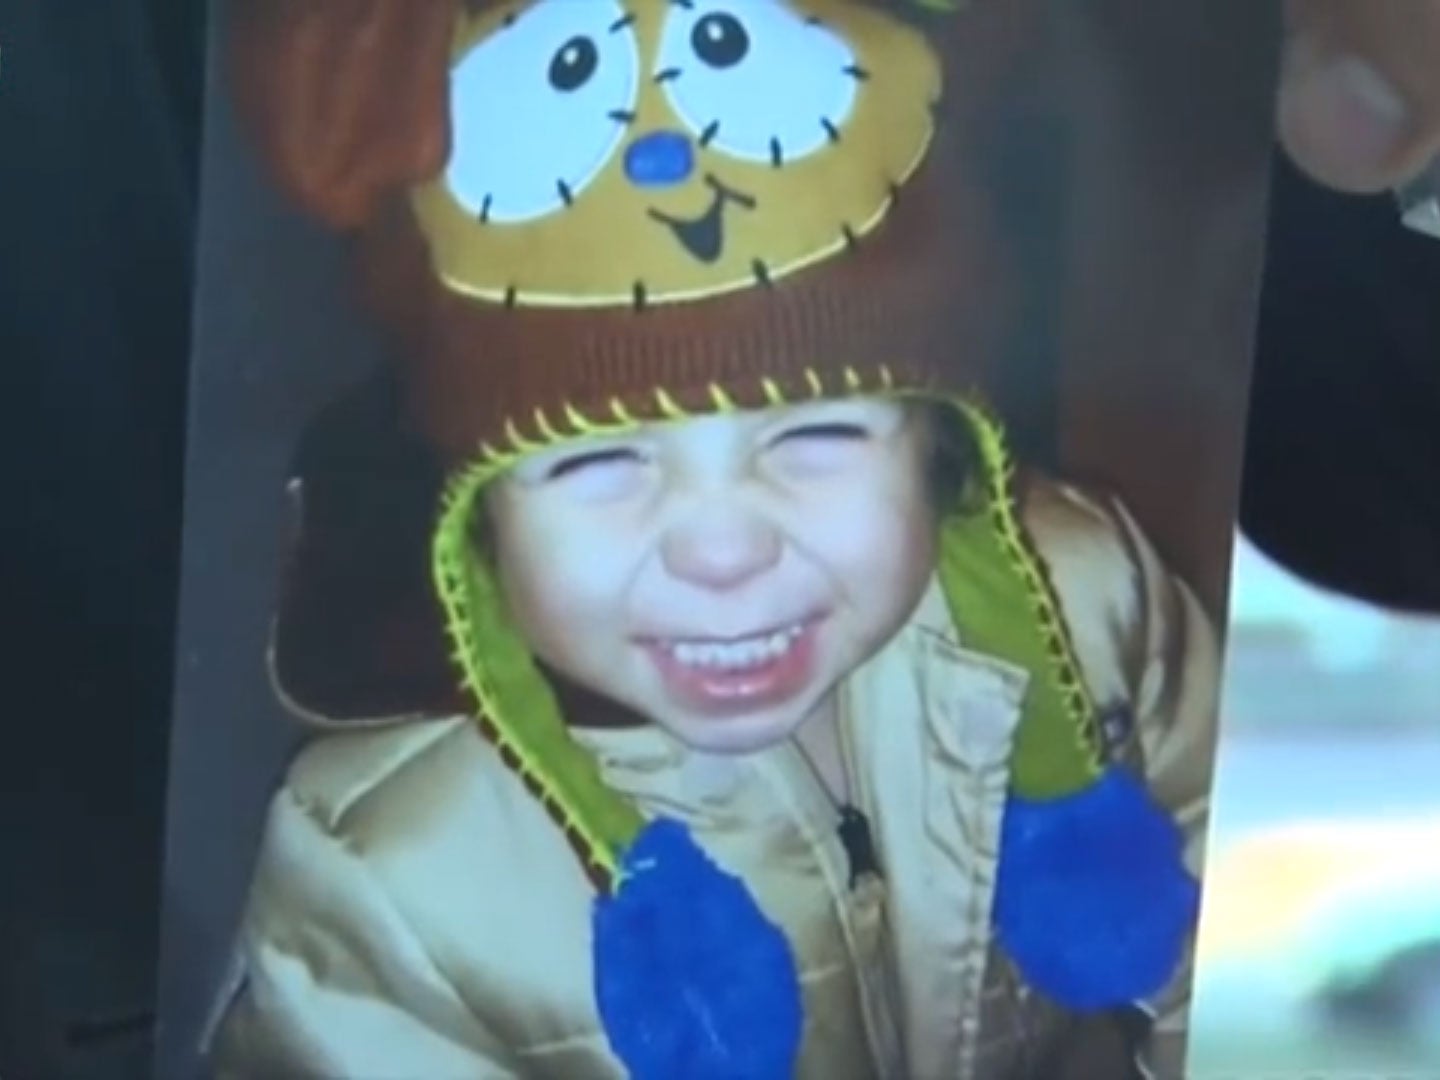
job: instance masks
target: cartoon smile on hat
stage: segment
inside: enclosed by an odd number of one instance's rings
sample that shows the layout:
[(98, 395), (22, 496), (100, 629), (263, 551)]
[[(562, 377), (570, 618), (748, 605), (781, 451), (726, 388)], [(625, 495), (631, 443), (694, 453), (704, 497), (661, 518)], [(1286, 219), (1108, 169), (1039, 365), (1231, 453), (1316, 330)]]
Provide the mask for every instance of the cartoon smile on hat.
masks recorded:
[(461, 295), (508, 306), (585, 307), (635, 306), (697, 299), (773, 282), (852, 247), (884, 220), (902, 186), (922, 163), (933, 133), (932, 108), (940, 93), (939, 63), (922, 37), (868, 0), (534, 0), (528, 3), (471, 0), (456, 27), (450, 83), (451, 154), (443, 173), (413, 192), (413, 206), (440, 279)]

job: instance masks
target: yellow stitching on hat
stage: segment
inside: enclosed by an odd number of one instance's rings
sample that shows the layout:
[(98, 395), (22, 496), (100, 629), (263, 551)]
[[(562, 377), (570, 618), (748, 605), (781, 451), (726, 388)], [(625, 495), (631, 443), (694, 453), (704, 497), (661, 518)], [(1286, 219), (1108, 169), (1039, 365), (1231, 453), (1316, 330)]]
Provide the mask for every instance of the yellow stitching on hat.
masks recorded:
[(563, 437), (551, 424), (543, 409), (537, 407), (534, 414), (537, 428), (546, 442), (552, 444), (560, 441)]
[(505, 425), (505, 434), (511, 445), (518, 454), (525, 454), (544, 448), (544, 443), (531, 441), (522, 434), (513, 419), (507, 419)]
[[(561, 431), (543, 408), (537, 407), (533, 414), (536, 433), (532, 437), (524, 434), (512, 416), (504, 419), (503, 430), (510, 447), (499, 449), (487, 442), (480, 443), (479, 457), (482, 461), (507, 465), (528, 454), (560, 444), (578, 436), (603, 436), (632, 431), (643, 424), (617, 395), (608, 400), (609, 418), (597, 419), (584, 413), (569, 400), (559, 406), (570, 432)], [(689, 419), (694, 414), (682, 406), (671, 392), (660, 386), (650, 391), (661, 419), (675, 421)], [(737, 412), (741, 408), (723, 384), (714, 382), (707, 385), (706, 390), (715, 411), (721, 413)], [(773, 407), (789, 406), (794, 401), (772, 377), (761, 377), (758, 382), (766, 404)], [(809, 367), (801, 373), (812, 400), (825, 397), (830, 393), (817, 368)], [(846, 393), (860, 394), (867, 392), (867, 381), (855, 367), (845, 367), (840, 376)], [(876, 369), (880, 393), (893, 392), (895, 384), (894, 375), (886, 365), (878, 365)]]
[(661, 414), (665, 419), (675, 421), (688, 419), (689, 415), (665, 389), (657, 387), (653, 392), (654, 397)]
[(711, 383), (708, 388), (711, 401), (719, 413), (731, 413), (736, 411), (736, 404), (719, 383)]
[(638, 422), (629, 411), (622, 400), (618, 396), (610, 398), (609, 405), (610, 409), (616, 421), (625, 427), (630, 428), (639, 426)]
[(604, 429), (589, 418), (567, 401), (563, 406), (566, 420), (575, 433), (582, 435), (602, 434)]

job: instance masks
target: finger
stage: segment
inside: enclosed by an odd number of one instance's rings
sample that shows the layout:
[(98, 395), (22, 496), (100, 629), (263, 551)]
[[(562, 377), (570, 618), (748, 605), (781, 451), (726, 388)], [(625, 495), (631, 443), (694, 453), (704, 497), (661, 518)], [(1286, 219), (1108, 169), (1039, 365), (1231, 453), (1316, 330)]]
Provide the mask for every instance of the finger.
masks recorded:
[(1440, 150), (1440, 0), (1285, 0), (1289, 33), (1282, 70), (1277, 122), (1280, 140), (1297, 165), (1321, 182), (1347, 192), (1374, 192), (1398, 185), (1420, 173)]

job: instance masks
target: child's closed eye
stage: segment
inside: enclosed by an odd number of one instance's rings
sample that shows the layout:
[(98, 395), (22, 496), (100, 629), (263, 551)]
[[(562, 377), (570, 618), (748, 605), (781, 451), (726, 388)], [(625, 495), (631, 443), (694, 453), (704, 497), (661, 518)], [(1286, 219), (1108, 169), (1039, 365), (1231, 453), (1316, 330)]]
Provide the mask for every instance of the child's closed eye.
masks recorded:
[(593, 474), (598, 470), (622, 468), (643, 463), (641, 456), (635, 449), (627, 447), (614, 447), (569, 455), (550, 462), (544, 472), (544, 480), (553, 481), (575, 476), (587, 472)]
[(621, 444), (551, 452), (522, 463), (514, 473), (522, 485), (532, 489), (551, 489), (565, 497), (587, 502), (604, 502), (626, 497), (642, 484), (649, 458), (636, 446)]
[(781, 432), (775, 442), (780, 443), (787, 441), (804, 440), (864, 440), (869, 438), (871, 433), (864, 425), (851, 422), (828, 422), (801, 425)]
[(799, 425), (784, 430), (775, 436), (768, 449), (768, 456), (783, 472), (805, 476), (826, 474), (841, 471), (858, 460), (873, 440), (873, 433), (865, 425), (852, 422), (825, 422)]

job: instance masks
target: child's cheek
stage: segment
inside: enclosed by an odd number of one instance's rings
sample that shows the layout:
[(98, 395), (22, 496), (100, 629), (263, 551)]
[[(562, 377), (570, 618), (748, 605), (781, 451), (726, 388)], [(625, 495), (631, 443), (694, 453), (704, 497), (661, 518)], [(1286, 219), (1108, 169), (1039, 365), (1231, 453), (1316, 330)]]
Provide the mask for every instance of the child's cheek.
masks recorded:
[(551, 641), (565, 638), (568, 626), (591, 619), (613, 618), (620, 591), (632, 572), (627, 560), (635, 547), (635, 511), (622, 503), (590, 503), (561, 496), (558, 491), (518, 493), (501, 504), (497, 516), (497, 569), (512, 613), (532, 640)]
[(807, 549), (822, 553), (832, 571), (844, 577), (877, 573), (888, 575), (904, 574), (909, 566), (917, 563), (927, 571), (934, 553), (934, 512), (919, 470), (884, 469), (838, 477), (797, 489), (786, 514), (790, 521), (789, 532)]
[(624, 534), (605, 530), (592, 521), (585, 528), (531, 538), (531, 546), (514, 560), (520, 565), (503, 574), (506, 596), (514, 619), (530, 648), (557, 670), (587, 685), (614, 659), (608, 655), (619, 632), (628, 624), (628, 586), (635, 574)]

